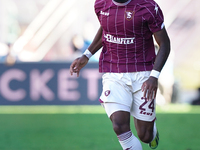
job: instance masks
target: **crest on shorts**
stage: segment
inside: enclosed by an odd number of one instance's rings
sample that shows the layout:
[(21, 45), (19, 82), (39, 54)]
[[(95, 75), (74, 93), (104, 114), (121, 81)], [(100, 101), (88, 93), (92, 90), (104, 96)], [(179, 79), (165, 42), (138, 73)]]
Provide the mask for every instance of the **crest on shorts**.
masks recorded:
[(108, 91), (105, 91), (105, 96), (108, 96), (110, 94), (110, 90), (106, 90)]
[(131, 20), (133, 19), (135, 12), (133, 11), (125, 11), (125, 16), (126, 20), (130, 21)]

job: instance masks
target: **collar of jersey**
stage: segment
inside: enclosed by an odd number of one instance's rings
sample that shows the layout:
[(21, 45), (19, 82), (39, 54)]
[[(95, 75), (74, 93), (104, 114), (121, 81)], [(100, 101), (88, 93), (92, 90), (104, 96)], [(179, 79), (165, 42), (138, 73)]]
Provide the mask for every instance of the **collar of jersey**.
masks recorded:
[(113, 3), (118, 6), (124, 6), (128, 4), (130, 2), (132, 1), (130, 0), (128, 0), (128, 1), (124, 3), (120, 3), (116, 2), (113, 0), (112, 1)]

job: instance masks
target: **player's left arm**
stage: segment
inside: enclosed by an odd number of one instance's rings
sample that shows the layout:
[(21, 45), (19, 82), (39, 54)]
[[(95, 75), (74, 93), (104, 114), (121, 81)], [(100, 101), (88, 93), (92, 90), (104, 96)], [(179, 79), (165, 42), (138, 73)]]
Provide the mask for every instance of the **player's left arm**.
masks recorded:
[(160, 72), (162, 69), (169, 55), (170, 51), (170, 40), (169, 38), (166, 30), (164, 26), (163, 29), (155, 33), (154, 32), (154, 37), (156, 41), (159, 46), (159, 50), (157, 55), (156, 58), (154, 65), (153, 70), (156, 70)]
[[(164, 26), (160, 31), (158, 31), (153, 34), (156, 41), (159, 46), (159, 50), (157, 55), (156, 58), (154, 65), (153, 70), (159, 71), (160, 73), (165, 63), (166, 62), (170, 52), (170, 40), (169, 38), (166, 30)], [(150, 100), (155, 99), (158, 86), (158, 78), (156, 78), (152, 76), (150, 76), (148, 80), (143, 83), (142, 88), (143, 93), (144, 91), (144, 96), (142, 96), (148, 100)]]

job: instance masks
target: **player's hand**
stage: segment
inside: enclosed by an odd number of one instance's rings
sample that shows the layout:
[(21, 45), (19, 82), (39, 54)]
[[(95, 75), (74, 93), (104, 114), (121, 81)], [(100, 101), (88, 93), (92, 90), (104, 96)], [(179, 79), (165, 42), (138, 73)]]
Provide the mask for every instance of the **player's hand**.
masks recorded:
[(74, 60), (70, 66), (70, 72), (72, 76), (74, 74), (72, 73), (77, 73), (77, 78), (79, 75), (79, 73), (82, 68), (87, 64), (89, 59), (84, 55), (83, 56), (78, 58)]
[(158, 86), (158, 79), (154, 77), (150, 76), (143, 84), (141, 88), (142, 88), (142, 92), (144, 92), (143, 98), (148, 101), (151, 100), (155, 99), (156, 97), (157, 90)]

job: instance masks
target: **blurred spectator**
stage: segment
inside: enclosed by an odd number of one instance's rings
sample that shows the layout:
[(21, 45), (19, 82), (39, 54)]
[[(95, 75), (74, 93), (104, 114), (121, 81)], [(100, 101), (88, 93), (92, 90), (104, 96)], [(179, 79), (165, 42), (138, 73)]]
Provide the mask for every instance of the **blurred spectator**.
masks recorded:
[(192, 105), (200, 105), (200, 86), (198, 89), (198, 97), (191, 102)]
[(81, 35), (74, 35), (72, 38), (72, 45), (74, 52), (78, 52), (76, 51), (81, 52), (85, 50), (83, 50), (84, 46), (84, 40)]
[(9, 66), (11, 66), (15, 64), (16, 58), (12, 55), (11, 51), (12, 53), (12, 46), (9, 42), (7, 45), (8, 45), (8, 53), (5, 60), (5, 64)]
[[(71, 61), (78, 57), (82, 55), (82, 54), (88, 47), (91, 43), (91, 41), (89, 39), (85, 38), (84, 38), (80, 35), (77, 34), (73, 36), (72, 39), (71, 43), (72, 47), (71, 45), (72, 49), (72, 54), (69, 55), (69, 57), (67, 57), (67, 61)], [(90, 60), (90, 62), (97, 62), (99, 59), (100, 51), (98, 51)]]
[(8, 53), (8, 46), (6, 44), (2, 43), (0, 43), (0, 62), (5, 62), (6, 57)]
[(16, 60), (15, 56), (12, 54), (12, 45), (10, 43), (6, 44), (0, 43), (0, 47), (1, 51), (0, 56), (0, 61), (4, 63), (9, 66), (11, 65), (15, 65), (14, 64)]
[(83, 36), (81, 36), (77, 34), (73, 36), (71, 41), (72, 53), (67, 59), (69, 61), (71, 61), (76, 58), (82, 55), (82, 51), (84, 51), (84, 41), (82, 37)]

